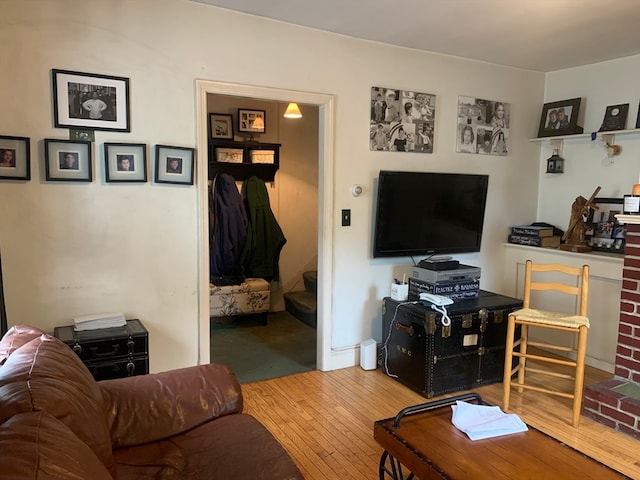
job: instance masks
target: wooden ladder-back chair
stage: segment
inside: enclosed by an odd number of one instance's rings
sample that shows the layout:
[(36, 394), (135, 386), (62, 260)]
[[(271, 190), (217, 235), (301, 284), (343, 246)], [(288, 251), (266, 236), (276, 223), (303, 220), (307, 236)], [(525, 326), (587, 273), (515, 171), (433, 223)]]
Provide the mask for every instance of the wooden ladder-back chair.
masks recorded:
[[(563, 397), (573, 399), (573, 414), (572, 423), (575, 428), (579, 425), (582, 403), (587, 336), (589, 325), (587, 313), (589, 266), (575, 267), (558, 264), (533, 264), (531, 260), (526, 260), (523, 308), (510, 314), (508, 320), (503, 387), (503, 407), (506, 411), (509, 407), (511, 388), (516, 386), (520, 394), (526, 389)], [(571, 314), (530, 308), (531, 291), (555, 291), (576, 296), (576, 311)], [(571, 332), (577, 340), (572, 346), (529, 341), (529, 327), (548, 329), (555, 331)], [(569, 392), (553, 387), (534, 385), (525, 381), (525, 372), (535, 373), (573, 380), (573, 391)], [(564, 365), (572, 368), (572, 373), (567, 374), (557, 370), (553, 371), (544, 368), (545, 364)], [(541, 362), (544, 366), (540, 368), (531, 368), (526, 360)], [(567, 279), (571, 276), (572, 283), (556, 281), (560, 273)], [(520, 326), (520, 337), (515, 339), (516, 326)], [(513, 357), (518, 358), (517, 364), (513, 368)], [(529, 352), (529, 347), (536, 347), (535, 352)], [(517, 372), (517, 378), (512, 378)]]

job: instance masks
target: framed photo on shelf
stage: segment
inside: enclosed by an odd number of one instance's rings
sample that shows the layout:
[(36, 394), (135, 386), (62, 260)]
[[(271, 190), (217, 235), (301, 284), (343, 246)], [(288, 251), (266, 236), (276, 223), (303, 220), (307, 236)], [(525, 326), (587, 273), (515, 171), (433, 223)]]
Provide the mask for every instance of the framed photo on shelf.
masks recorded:
[(129, 91), (129, 78), (52, 69), (53, 88), (54, 126), (58, 128), (74, 128), (98, 130), (108, 130), (130, 132)]
[(211, 139), (227, 139), (232, 140), (234, 135), (233, 128), (232, 114), (209, 113), (209, 117), (210, 135)]
[(30, 180), (30, 139), (27, 137), (22, 137), (6, 136), (0, 135), (0, 179), (11, 180)]
[(538, 137), (546, 137), (577, 134), (582, 132), (582, 128), (577, 126), (581, 97), (544, 104), (539, 126)]
[(238, 109), (238, 132), (257, 133), (266, 133), (266, 111), (262, 110)]
[(104, 143), (105, 177), (105, 182), (141, 182), (143, 183), (147, 181), (147, 145), (135, 143)]
[(88, 182), (92, 182), (92, 158), (91, 141), (44, 139), (45, 159), (45, 177), (47, 181), (65, 181)]
[(622, 104), (607, 106), (605, 112), (604, 118), (599, 131), (604, 132), (620, 130), (624, 130), (626, 128), (627, 116), (628, 118), (629, 103), (625, 104)]
[(155, 178), (156, 183), (182, 184), (193, 185), (194, 178), (195, 156), (195, 148), (180, 147), (163, 145), (156, 145)]
[(623, 199), (619, 198), (595, 198), (593, 204), (599, 208), (591, 210), (586, 222), (587, 229), (585, 233), (586, 244), (596, 251), (600, 251), (618, 254), (624, 254), (625, 243), (626, 239), (626, 226), (618, 222), (615, 215), (623, 213)]

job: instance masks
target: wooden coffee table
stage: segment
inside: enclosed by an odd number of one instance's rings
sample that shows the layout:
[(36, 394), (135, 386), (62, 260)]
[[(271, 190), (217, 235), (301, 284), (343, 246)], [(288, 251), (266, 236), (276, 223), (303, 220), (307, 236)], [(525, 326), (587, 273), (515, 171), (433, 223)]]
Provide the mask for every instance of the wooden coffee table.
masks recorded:
[(374, 438), (385, 450), (381, 457), (379, 469), (379, 480), (389, 478), (396, 480), (411, 480), (415, 476), (421, 480), (438, 479), (465, 480), (482, 479), (501, 480), (524, 479), (567, 479), (598, 480), (630, 478), (531, 427), (526, 432), (473, 441), (451, 423), (452, 410), (449, 406), (460, 400), (477, 403), (484, 403), (478, 394), (467, 394), (406, 408), (393, 418), (376, 421), (374, 425)]

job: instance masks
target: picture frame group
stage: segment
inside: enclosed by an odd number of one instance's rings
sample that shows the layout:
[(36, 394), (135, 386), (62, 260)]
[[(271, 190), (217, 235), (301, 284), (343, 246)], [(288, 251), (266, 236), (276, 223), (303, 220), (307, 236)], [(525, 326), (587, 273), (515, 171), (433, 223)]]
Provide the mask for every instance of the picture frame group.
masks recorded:
[(624, 254), (626, 239), (626, 226), (618, 221), (615, 215), (623, 213), (623, 198), (595, 198), (593, 203), (598, 209), (591, 209), (590, 213), (586, 221), (587, 229), (585, 233), (586, 244), (593, 250), (618, 254)]
[(30, 140), (28, 137), (20, 137), (0, 135), (0, 179), (9, 180), (31, 180)]
[(436, 115), (436, 95), (424, 92), (379, 86), (372, 86), (370, 90), (369, 147), (369, 151), (411, 153), (433, 153), (435, 133)]
[(507, 156), (510, 150), (510, 129), (511, 107), (510, 103), (498, 101), (465, 96), (458, 96), (458, 116), (457, 120), (458, 126), (456, 134), (456, 152), (461, 153), (501, 156)]
[[(93, 182), (93, 164), (92, 141), (44, 138), (44, 160), (45, 180), (52, 182)], [(105, 182), (133, 182), (144, 183), (148, 181), (147, 145), (143, 143), (117, 143), (105, 142), (103, 145)], [(156, 145), (155, 182), (161, 183), (193, 185), (195, 169), (195, 149), (187, 147)], [(0, 135), (0, 180), (31, 180), (30, 138)]]

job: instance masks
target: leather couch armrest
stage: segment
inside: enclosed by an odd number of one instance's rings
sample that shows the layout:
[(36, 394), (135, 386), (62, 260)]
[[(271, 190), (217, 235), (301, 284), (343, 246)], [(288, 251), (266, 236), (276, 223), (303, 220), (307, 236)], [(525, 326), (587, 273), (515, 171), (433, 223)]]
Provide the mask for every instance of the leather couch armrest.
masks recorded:
[(98, 382), (103, 394), (106, 413), (111, 433), (113, 449), (160, 440), (184, 432), (221, 416), (242, 412), (243, 404), (241, 388), (235, 376), (225, 364), (210, 364), (179, 369), (155, 374), (136, 376)]

